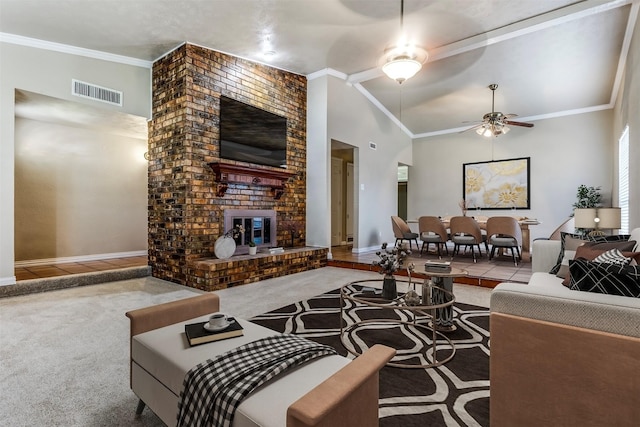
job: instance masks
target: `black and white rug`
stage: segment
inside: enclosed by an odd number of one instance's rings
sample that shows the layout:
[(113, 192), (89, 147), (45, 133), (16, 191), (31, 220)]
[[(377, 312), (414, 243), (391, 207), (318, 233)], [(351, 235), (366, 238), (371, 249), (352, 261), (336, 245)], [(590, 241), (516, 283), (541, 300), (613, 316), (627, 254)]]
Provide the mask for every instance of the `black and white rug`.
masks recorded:
[[(457, 330), (446, 334), (454, 343), (456, 350), (454, 358), (445, 364), (435, 368), (406, 369), (391, 367), (382, 368), (380, 376), (380, 427), (440, 426), (489, 426), (489, 311), (485, 308), (457, 303), (453, 306)], [(321, 343), (331, 345), (343, 355), (351, 357), (340, 341), (340, 292), (336, 290), (307, 300), (296, 303), (253, 318), (253, 322), (280, 332), (297, 334)], [(363, 342), (369, 342), (375, 335), (376, 341), (400, 349), (408, 349), (416, 345), (416, 334), (425, 334), (421, 338), (429, 342), (430, 332), (419, 329), (400, 327), (390, 328), (380, 324), (382, 334), (371, 332), (370, 328), (357, 333)], [(380, 308), (362, 307), (349, 312), (349, 317), (364, 319), (380, 315)], [(382, 310), (390, 316), (395, 316), (402, 321), (404, 313), (396, 313), (391, 310)], [(438, 340), (443, 342), (443, 357), (450, 353), (444, 340)], [(416, 359), (414, 363), (425, 363)]]

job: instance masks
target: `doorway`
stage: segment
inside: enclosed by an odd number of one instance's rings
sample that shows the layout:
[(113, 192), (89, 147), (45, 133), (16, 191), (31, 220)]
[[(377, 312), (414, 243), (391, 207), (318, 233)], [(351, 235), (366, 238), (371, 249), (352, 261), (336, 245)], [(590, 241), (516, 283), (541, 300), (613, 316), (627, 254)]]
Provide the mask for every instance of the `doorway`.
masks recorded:
[(354, 158), (355, 156), (355, 147), (343, 143), (338, 141), (332, 141), (331, 150), (331, 246), (352, 246), (355, 240), (356, 220), (355, 210), (356, 203), (355, 199), (356, 195), (355, 188), (356, 183)]
[(398, 206), (397, 208), (398, 216), (406, 221), (408, 214), (408, 166), (404, 165), (398, 165)]

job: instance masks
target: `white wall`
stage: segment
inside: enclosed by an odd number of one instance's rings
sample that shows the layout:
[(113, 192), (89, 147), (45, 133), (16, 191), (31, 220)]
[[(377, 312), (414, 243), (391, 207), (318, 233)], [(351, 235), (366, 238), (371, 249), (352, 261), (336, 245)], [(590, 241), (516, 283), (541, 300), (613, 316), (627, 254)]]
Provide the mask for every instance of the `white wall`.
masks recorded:
[[(413, 166), (409, 168), (409, 218), (416, 218), (423, 215), (461, 215), (458, 204), (463, 195), (462, 164), (466, 163), (524, 157), (530, 157), (530, 189), (531, 193), (530, 210), (517, 210), (517, 215), (537, 218), (543, 224), (531, 227), (531, 238), (546, 237), (571, 214), (577, 188), (581, 183), (590, 186), (601, 186), (604, 203), (610, 203), (613, 184), (613, 154), (611, 148), (612, 110), (538, 121), (532, 129), (512, 127), (512, 132), (497, 138), (486, 139), (472, 132), (415, 140), (413, 152)], [(498, 211), (490, 210), (482, 213), (488, 215), (513, 214), (510, 210)]]
[(14, 154), (14, 117), (15, 89), (21, 89), (57, 98), (95, 105), (95, 101), (75, 97), (71, 95), (71, 82), (73, 78), (105, 87), (122, 91), (124, 104), (122, 108), (106, 106), (102, 108), (113, 108), (123, 112), (149, 118), (151, 105), (150, 86), (150, 69), (142, 65), (131, 65), (2, 42), (0, 42), (0, 124), (0, 204), (0, 285), (15, 283), (14, 270), (15, 253), (14, 248)]
[[(412, 148), (411, 139), (395, 124), (354, 87), (337, 78), (329, 78), (329, 90), (328, 135), (332, 139), (357, 147), (355, 163), (355, 177), (358, 190), (355, 195), (356, 205), (355, 210), (358, 221), (355, 225), (354, 250), (359, 251), (377, 247), (384, 241), (395, 241), (389, 216), (397, 214), (397, 168), (399, 163), (412, 165)], [(368, 147), (370, 141), (377, 145), (377, 149), (373, 150)]]
[(328, 76), (325, 75), (308, 81), (307, 92), (307, 178), (306, 187), (307, 196), (306, 213), (306, 242), (307, 246), (329, 247), (331, 242), (330, 213), (331, 204), (329, 191), (330, 191), (330, 157), (327, 153), (330, 149), (330, 142), (327, 132), (327, 104), (328, 96), (327, 92)]
[(144, 157), (148, 144), (147, 139), (138, 139), (96, 130), (20, 118), (15, 120), (15, 261), (21, 261), (84, 256), (102, 254), (117, 254), (147, 251), (147, 162)]
[[(390, 216), (397, 213), (397, 163), (411, 164), (412, 149), (410, 138), (394, 123), (356, 89), (338, 77), (324, 75), (309, 79), (308, 92), (308, 155), (307, 174), (308, 178), (307, 225), (308, 232), (307, 243), (311, 245), (330, 246), (331, 219), (330, 212), (330, 171), (331, 139), (356, 147), (354, 164), (355, 184), (359, 190), (355, 195), (354, 251), (362, 251), (377, 247), (384, 241), (393, 241)], [(369, 141), (377, 143), (377, 150), (370, 150)]]

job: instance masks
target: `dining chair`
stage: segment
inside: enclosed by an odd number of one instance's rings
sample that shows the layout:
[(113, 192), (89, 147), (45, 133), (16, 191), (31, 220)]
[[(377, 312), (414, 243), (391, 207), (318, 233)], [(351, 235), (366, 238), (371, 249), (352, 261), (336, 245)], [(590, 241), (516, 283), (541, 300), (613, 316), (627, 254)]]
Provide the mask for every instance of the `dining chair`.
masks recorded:
[(420, 251), (421, 255), (426, 245), (427, 253), (431, 244), (435, 245), (437, 249), (439, 258), (442, 258), (441, 247), (444, 246), (447, 255), (449, 255), (447, 244), (446, 244), (449, 239), (447, 231), (441, 219), (435, 216), (421, 216), (418, 220), (420, 240), (423, 242)]
[(482, 232), (478, 224), (474, 218), (467, 216), (455, 216), (451, 218), (450, 225), (450, 230), (451, 240), (454, 244), (452, 258), (459, 253), (460, 246), (470, 247), (474, 263), (477, 261), (475, 252), (475, 248), (477, 245), (479, 257), (482, 255), (480, 244), (485, 244), (485, 249), (488, 253), (488, 247), (485, 236)]
[(491, 250), (489, 256), (490, 261), (495, 253), (496, 249), (510, 249), (510, 250), (515, 267), (521, 259), (522, 235), (521, 228), (516, 218), (509, 216), (496, 216), (488, 218), (486, 229), (487, 230), (488, 242), (491, 246)]
[(401, 218), (397, 216), (391, 216), (391, 219), (394, 235), (396, 239), (395, 245), (397, 246), (399, 240), (401, 243), (405, 240), (408, 240), (410, 244), (410, 248), (412, 251), (412, 241), (416, 242), (417, 250), (419, 246), (417, 239), (419, 235), (412, 232), (408, 224)]

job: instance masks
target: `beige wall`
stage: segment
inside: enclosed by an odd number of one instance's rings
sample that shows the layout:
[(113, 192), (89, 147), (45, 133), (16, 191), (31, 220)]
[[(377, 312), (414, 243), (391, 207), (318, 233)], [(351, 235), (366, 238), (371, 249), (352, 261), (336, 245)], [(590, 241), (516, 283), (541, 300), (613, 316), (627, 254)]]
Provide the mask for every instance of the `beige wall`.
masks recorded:
[[(71, 100), (89, 105), (100, 104), (101, 108), (111, 109), (148, 118), (150, 113), (150, 64), (140, 63), (127, 64), (103, 59), (98, 59), (7, 43), (0, 42), (0, 233), (0, 285), (15, 283), (14, 271), (15, 251), (14, 157), (15, 153), (14, 122), (15, 90), (24, 90), (61, 99)], [(73, 78), (123, 92), (124, 105), (120, 108), (71, 96), (71, 82)]]
[(147, 251), (147, 162), (143, 156), (147, 148), (147, 140), (130, 138), (111, 133), (26, 119), (17, 118), (15, 122), (15, 260), (19, 261)]

